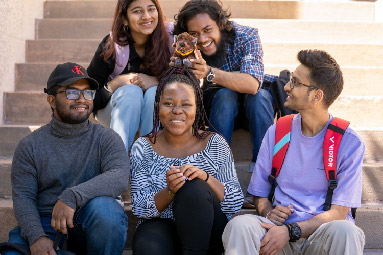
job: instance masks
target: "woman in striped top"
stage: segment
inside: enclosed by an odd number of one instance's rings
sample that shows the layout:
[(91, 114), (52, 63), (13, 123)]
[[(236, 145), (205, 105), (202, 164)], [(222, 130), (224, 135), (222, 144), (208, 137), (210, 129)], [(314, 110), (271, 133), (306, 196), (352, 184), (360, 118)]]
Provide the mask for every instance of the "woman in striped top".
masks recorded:
[[(225, 226), (231, 215), (239, 211), (243, 202), (243, 195), (236, 174), (232, 153), (225, 139), (220, 135), (207, 131), (204, 121), (205, 117), (199, 80), (187, 69), (170, 68), (158, 86), (155, 101), (154, 129), (148, 136), (139, 138), (134, 144), (131, 151), (132, 191), (133, 214), (142, 219), (136, 231), (133, 242), (133, 254), (222, 254), (223, 250), (221, 237)], [(157, 133), (160, 120), (162, 129)]]

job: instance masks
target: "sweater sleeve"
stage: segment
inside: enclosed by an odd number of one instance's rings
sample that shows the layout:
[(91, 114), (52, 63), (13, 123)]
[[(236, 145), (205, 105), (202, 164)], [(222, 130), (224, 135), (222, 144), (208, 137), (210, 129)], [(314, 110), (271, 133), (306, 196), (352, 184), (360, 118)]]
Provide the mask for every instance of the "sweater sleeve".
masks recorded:
[(21, 140), (17, 147), (13, 157), (12, 167), (11, 172), (12, 194), (14, 214), (21, 229), (21, 235), (31, 246), (40, 236), (47, 236), (45, 233), (41, 224), (39, 213), (37, 207), (38, 179), (38, 172), (34, 164), (32, 153), (31, 145), (24, 140)]
[(217, 173), (214, 177), (221, 182), (224, 186), (225, 193), (223, 201), (221, 203), (222, 211), (226, 214), (234, 214), (240, 211), (244, 199), (243, 195), (237, 176), (235, 167), (234, 160), (231, 150), (225, 139), (221, 135), (216, 135), (217, 139), (216, 140), (217, 160), (216, 164), (220, 166)]
[(109, 61), (105, 61), (103, 56), (101, 56), (105, 46), (108, 42), (109, 38), (108, 34), (101, 42), (98, 47), (87, 69), (88, 75), (96, 80), (99, 84), (99, 88), (96, 93), (94, 101), (94, 108), (93, 110), (96, 114), (97, 110), (105, 108), (110, 99), (111, 95), (108, 91), (105, 90), (104, 86), (108, 81), (109, 75), (113, 72), (114, 68), (115, 62), (111, 56), (108, 60)]
[(122, 140), (120, 136), (112, 130), (103, 128), (103, 133), (95, 135), (101, 135), (100, 144), (100, 149), (101, 159), (100, 161), (101, 173), (93, 178), (76, 186), (66, 189), (59, 197), (59, 199), (74, 209), (84, 206), (91, 199), (98, 196), (105, 196), (116, 197), (128, 189), (129, 183), (129, 160)]

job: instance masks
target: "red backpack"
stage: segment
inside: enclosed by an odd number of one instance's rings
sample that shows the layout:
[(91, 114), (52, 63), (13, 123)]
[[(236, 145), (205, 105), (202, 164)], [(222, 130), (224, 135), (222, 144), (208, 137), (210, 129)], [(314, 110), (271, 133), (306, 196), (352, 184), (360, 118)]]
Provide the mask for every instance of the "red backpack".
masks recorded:
[[(334, 117), (328, 126), (326, 132), (323, 143), (323, 159), (326, 176), (328, 183), (328, 188), (324, 207), (324, 211), (328, 211), (331, 207), (333, 191), (337, 186), (336, 173), (337, 156), (340, 143), (344, 133), (350, 123), (349, 121)], [(278, 119), (276, 126), (275, 143), (273, 156), (271, 174), (267, 177), (272, 186), (268, 199), (272, 202), (276, 186), (276, 179), (281, 169), (289, 145), (291, 132), (292, 121), (295, 114), (291, 114)], [(352, 215), (355, 219), (356, 208), (351, 208)]]

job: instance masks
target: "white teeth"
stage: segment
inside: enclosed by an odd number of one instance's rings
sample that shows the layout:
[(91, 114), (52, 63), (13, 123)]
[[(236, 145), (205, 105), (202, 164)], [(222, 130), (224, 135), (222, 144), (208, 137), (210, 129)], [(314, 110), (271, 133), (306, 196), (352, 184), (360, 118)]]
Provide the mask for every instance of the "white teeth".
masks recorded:
[(203, 48), (204, 46), (204, 48), (209, 46), (212, 42), (209, 42), (202, 45)]
[(184, 121), (174, 120), (171, 122), (176, 123), (182, 123)]

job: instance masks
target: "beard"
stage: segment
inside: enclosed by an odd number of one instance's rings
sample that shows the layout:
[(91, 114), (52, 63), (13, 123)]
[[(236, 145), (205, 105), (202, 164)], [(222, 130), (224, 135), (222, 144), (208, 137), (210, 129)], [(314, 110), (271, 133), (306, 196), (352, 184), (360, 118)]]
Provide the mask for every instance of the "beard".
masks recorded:
[(69, 106), (69, 110), (65, 107), (63, 105), (59, 104), (56, 101), (56, 112), (61, 121), (68, 124), (79, 124), (85, 122), (89, 117), (92, 112), (93, 108), (93, 107), (88, 105), (87, 112), (77, 113), (71, 111), (72, 108), (76, 107), (77, 103)]
[(289, 101), (285, 101), (284, 103), (284, 107), (290, 110), (297, 111), (304, 110), (308, 108), (309, 102), (309, 90), (304, 97), (299, 99), (300, 98), (295, 98), (293, 95), (292, 97)]
[(226, 60), (226, 47), (228, 39), (228, 38), (227, 34), (221, 31), (221, 37), (216, 51), (213, 55), (209, 56), (205, 55), (201, 50), (201, 54), (203, 58), (209, 66), (215, 67), (218, 68), (224, 65)]

